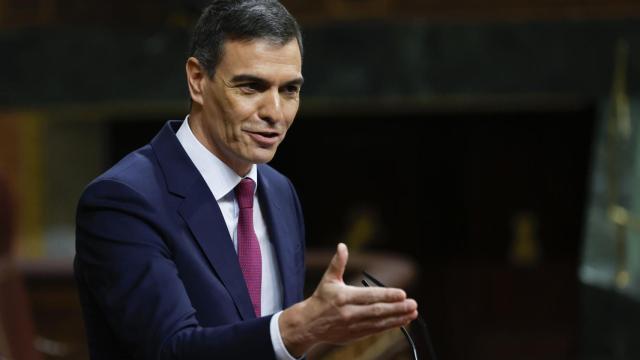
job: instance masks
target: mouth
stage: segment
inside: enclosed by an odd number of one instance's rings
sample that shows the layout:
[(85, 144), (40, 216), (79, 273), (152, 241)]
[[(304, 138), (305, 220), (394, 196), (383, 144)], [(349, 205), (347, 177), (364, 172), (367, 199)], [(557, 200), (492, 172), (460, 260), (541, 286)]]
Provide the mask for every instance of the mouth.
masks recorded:
[(244, 131), (259, 145), (265, 147), (269, 147), (274, 145), (278, 143), (280, 139), (280, 133), (273, 131)]

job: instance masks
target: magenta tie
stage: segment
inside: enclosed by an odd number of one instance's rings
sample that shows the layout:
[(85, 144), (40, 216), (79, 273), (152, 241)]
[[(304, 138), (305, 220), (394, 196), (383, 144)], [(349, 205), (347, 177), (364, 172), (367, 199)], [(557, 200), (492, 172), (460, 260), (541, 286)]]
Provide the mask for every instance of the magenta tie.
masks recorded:
[(255, 182), (249, 178), (245, 178), (235, 187), (235, 194), (240, 209), (237, 230), (237, 248), (239, 261), (242, 273), (243, 273), (255, 313), (257, 317), (261, 317), (261, 292), (262, 270), (262, 263), (260, 247), (254, 230), (253, 221), (253, 203)]

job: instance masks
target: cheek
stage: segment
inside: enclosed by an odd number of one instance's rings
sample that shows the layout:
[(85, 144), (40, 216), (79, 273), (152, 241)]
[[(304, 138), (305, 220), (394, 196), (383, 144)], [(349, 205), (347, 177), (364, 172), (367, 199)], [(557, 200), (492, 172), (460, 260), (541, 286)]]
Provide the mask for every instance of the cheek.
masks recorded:
[(244, 95), (238, 90), (234, 89), (225, 94), (224, 104), (223, 105), (227, 111), (232, 112), (238, 114), (245, 114), (255, 108), (259, 102), (260, 98), (257, 96), (250, 96)]
[(239, 122), (237, 119), (237, 114), (232, 111), (225, 111), (223, 116), (220, 122), (228, 139), (238, 139), (240, 130)]
[(299, 106), (299, 105), (298, 101), (288, 103), (284, 110), (285, 121), (286, 123), (286, 128), (289, 128), (295, 119)]
[(226, 92), (220, 92), (215, 99), (215, 107), (218, 111), (218, 123), (220, 127), (229, 138), (237, 138), (240, 127), (243, 120), (247, 115), (251, 113), (251, 105), (248, 101), (237, 94), (228, 91)]
[(250, 119), (251, 111), (241, 107), (235, 107), (230, 109), (225, 109), (220, 123), (227, 139), (230, 144), (234, 143), (238, 145), (248, 141), (243, 135), (243, 123)]
[(227, 108), (224, 109), (227, 126), (237, 128), (239, 128), (246, 119), (249, 119), (254, 112), (256, 107), (254, 105), (251, 101), (246, 100), (244, 101), (238, 101), (230, 102)]

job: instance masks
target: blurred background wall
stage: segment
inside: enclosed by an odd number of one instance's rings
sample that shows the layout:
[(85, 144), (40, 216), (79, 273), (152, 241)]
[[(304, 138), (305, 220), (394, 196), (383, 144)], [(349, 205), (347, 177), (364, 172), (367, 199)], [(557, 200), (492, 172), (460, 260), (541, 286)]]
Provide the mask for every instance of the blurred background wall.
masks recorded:
[[(638, 359), (640, 263), (637, 181), (640, 157), (636, 157), (640, 116), (635, 112), (640, 85), (640, 3), (630, 0), (489, 0), (482, 2), (466, 0), (289, 0), (283, 2), (302, 24), (305, 45), (303, 98), (299, 116), (272, 164), (293, 179), (305, 209), (309, 248), (330, 248), (338, 241), (346, 241), (354, 252), (394, 252), (419, 265), (419, 277), (409, 290), (418, 300), (442, 359)], [(0, 0), (0, 176), (6, 180), (14, 226), (12, 252), (24, 274), (30, 301), (25, 310), (34, 314), (38, 346), (52, 357), (83, 358), (86, 353), (70, 265), (74, 250), (74, 207), (84, 186), (126, 153), (148, 142), (166, 120), (184, 118), (189, 108), (184, 72), (190, 30), (204, 1)], [(345, 174), (363, 182), (358, 189), (342, 187)], [(338, 210), (326, 198), (342, 199)]]

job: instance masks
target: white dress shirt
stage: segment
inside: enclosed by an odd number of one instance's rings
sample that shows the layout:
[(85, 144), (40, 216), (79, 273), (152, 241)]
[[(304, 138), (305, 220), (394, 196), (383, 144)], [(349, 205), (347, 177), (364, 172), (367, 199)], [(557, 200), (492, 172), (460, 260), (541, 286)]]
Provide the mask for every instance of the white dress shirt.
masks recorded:
[[(205, 181), (217, 202), (223, 216), (235, 248), (237, 252), (237, 227), (239, 212), (239, 208), (233, 191), (242, 179), (233, 170), (201, 144), (190, 129), (187, 116), (176, 134), (179, 141)], [(256, 192), (254, 189), (254, 201), (253, 211), (254, 229), (259, 243), (262, 261), (261, 302), (261, 315), (263, 316), (275, 313), (270, 322), (270, 334), (277, 360), (295, 360), (287, 351), (283, 343), (278, 324), (278, 320), (282, 312), (282, 287), (277, 259), (273, 245), (270, 241), (267, 229)], [(251, 179), (256, 183), (255, 190), (259, 186), (257, 174), (257, 167), (254, 163), (246, 177)]]

